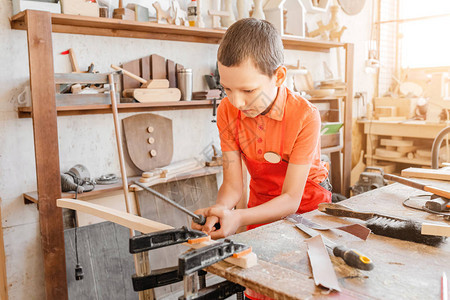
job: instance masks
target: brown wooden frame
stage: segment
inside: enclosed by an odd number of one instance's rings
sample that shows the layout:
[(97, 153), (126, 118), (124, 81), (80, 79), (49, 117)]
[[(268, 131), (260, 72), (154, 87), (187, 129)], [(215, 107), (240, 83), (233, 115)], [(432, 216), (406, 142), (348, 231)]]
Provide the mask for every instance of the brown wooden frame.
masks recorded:
[[(66, 278), (62, 210), (56, 206), (56, 199), (61, 198), (57, 121), (57, 109), (55, 103), (55, 93), (52, 42), (52, 32), (106, 36), (155, 39), (218, 44), (225, 32), (221, 30), (206, 29), (111, 19), (55, 14), (39, 11), (28, 10), (11, 17), (11, 29), (27, 30), (32, 106), (31, 114), (33, 121), (37, 180), (39, 201), (38, 203), (42, 246), (44, 258), (44, 267), (46, 298), (59, 300), (68, 298)], [(351, 138), (353, 87), (353, 44), (321, 41), (289, 37), (284, 37), (283, 42), (286, 49), (327, 52), (332, 48), (343, 47), (346, 51), (346, 67), (345, 74), (347, 85), (347, 95), (344, 99), (345, 104), (344, 115), (344, 132), (343, 165), (341, 169), (341, 149), (337, 148), (336, 152), (331, 153), (332, 163), (335, 167), (336, 171), (332, 177), (341, 184), (335, 185), (335, 191), (349, 196), (351, 161)], [(161, 105), (160, 109), (174, 109), (170, 106)], [(139, 109), (137, 105), (129, 110)], [(106, 112), (106, 108), (102, 108), (102, 113)], [(31, 111), (22, 111), (23, 114)]]

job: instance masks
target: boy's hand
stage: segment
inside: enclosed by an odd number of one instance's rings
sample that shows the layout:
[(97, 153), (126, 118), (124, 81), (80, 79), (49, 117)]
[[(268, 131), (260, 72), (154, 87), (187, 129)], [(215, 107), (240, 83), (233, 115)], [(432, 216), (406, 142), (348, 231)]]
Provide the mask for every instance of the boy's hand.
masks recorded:
[(219, 222), (219, 218), (215, 216), (207, 216), (206, 212), (212, 208), (228, 209), (227, 208), (221, 205), (216, 204), (210, 207), (199, 209), (193, 212), (198, 215), (202, 215), (206, 217), (206, 223), (203, 225), (198, 224), (192, 221), (191, 223), (191, 227), (192, 229), (202, 231), (209, 235), (210, 235), (211, 231), (214, 231), (215, 229), (214, 225)]
[(205, 215), (207, 219), (217, 218), (221, 225), (220, 229), (210, 232), (211, 238), (214, 239), (218, 239), (226, 237), (235, 233), (238, 228), (242, 226), (241, 219), (240, 210), (229, 210), (228, 208), (218, 207), (213, 206), (207, 210)]

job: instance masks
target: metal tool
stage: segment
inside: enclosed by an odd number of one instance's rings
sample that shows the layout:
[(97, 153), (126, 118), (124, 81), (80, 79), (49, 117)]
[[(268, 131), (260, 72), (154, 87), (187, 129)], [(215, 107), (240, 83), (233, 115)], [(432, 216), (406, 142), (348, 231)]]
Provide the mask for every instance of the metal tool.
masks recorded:
[(170, 204), (176, 208), (187, 214), (191, 216), (194, 222), (198, 224), (203, 225), (206, 223), (206, 218), (202, 215), (198, 215), (194, 213), (182, 206), (153, 189), (146, 186), (138, 182), (134, 181), (133, 183), (137, 185), (147, 191), (151, 193)]
[[(235, 257), (239, 257), (251, 252), (251, 248), (242, 244), (235, 243), (228, 240), (188, 252), (179, 256), (178, 266), (165, 268), (157, 270), (152, 270), (151, 274), (142, 276), (133, 275), (132, 279), (134, 291), (141, 291), (172, 284), (177, 282), (184, 281), (184, 295), (178, 299), (189, 300), (225, 299), (237, 293), (241, 298), (245, 287), (226, 280), (217, 284), (210, 286), (206, 286), (206, 273), (203, 269), (224, 259), (231, 256)], [(137, 236), (130, 238), (130, 253), (139, 253), (186, 242), (191, 243), (200, 243), (210, 238), (204, 232), (184, 228), (166, 230)]]
[[(332, 250), (334, 255), (341, 258), (350, 266), (363, 270), (369, 271), (373, 269), (374, 267), (372, 260), (363, 254), (353, 249), (350, 249), (342, 245), (338, 245), (328, 239), (322, 235), (322, 240), (323, 238), (324, 243), (328, 248)], [(302, 224), (298, 223), (295, 226), (307, 234), (312, 237), (319, 235), (321, 235), (314, 230)]]

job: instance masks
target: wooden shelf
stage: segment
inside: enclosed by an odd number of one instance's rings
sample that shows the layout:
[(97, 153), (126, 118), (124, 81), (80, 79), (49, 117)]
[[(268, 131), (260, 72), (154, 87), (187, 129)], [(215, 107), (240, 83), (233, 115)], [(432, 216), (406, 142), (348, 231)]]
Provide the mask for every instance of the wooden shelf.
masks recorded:
[(413, 158), (415, 159), (408, 159), (407, 157), (393, 158), (384, 157), (376, 155), (365, 155), (365, 158), (371, 158), (376, 160), (380, 160), (393, 162), (409, 164), (413, 165), (417, 165), (430, 166), (431, 164), (431, 160), (421, 159)]
[[(122, 103), (118, 104), (118, 109), (119, 113), (166, 110), (194, 109), (209, 108), (213, 106), (213, 100), (193, 100), (191, 101), (165, 102), (141, 103)], [(58, 116), (80, 115), (95, 114), (100, 114), (111, 113), (111, 104), (98, 104), (96, 105), (88, 105), (66, 106), (60, 106), (56, 107)], [(32, 107), (19, 107), (18, 112), (19, 118), (31, 118)], [(217, 100), (215, 105), (219, 105), (221, 100)]]
[[(166, 24), (159, 24), (151, 22), (141, 22), (108, 18), (92, 17), (62, 14), (51, 14), (52, 32), (59, 33), (80, 34), (102, 36), (166, 40), (203, 43), (218, 44), (226, 31), (224, 30), (179, 26)], [(303, 38), (284, 36), (282, 38), (285, 49), (327, 52), (332, 48), (341, 47), (345, 47), (345, 43), (339, 43)], [(12, 29), (27, 30), (26, 18), (25, 17), (27, 11), (23, 11), (12, 17), (10, 21)]]
[[(94, 191), (78, 194), (78, 199), (81, 200), (92, 199), (92, 198), (104, 196), (109, 193), (123, 189), (122, 188), (122, 180), (117, 183), (108, 185), (96, 185)], [(217, 166), (215, 167), (206, 167), (196, 170), (188, 172), (178, 174), (176, 177), (168, 179), (165, 183), (197, 177), (215, 174), (222, 172), (222, 166)], [(23, 195), (25, 204), (38, 203), (38, 194), (36, 190), (32, 192), (24, 193)], [(62, 193), (62, 198), (75, 198), (75, 192), (71, 192), (69, 193)], [(133, 181), (137, 181), (140, 179), (140, 175), (136, 177), (128, 177), (128, 185), (131, 185)]]

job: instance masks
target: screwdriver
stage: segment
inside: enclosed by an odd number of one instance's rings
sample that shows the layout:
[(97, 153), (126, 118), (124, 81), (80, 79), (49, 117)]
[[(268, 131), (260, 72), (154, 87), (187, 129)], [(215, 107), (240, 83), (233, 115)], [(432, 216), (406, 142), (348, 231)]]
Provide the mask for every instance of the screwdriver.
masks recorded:
[[(138, 182), (134, 181), (133, 183), (137, 185), (147, 191), (151, 193), (170, 204), (176, 208), (191, 216), (193, 221), (194, 222), (200, 225), (204, 225), (206, 222), (206, 218), (202, 215), (198, 215), (194, 213), (182, 206), (151, 188), (145, 186)], [(219, 224), (217, 223), (218, 224), (215, 225), (216, 229)]]
[[(347, 265), (363, 270), (369, 271), (373, 269), (374, 265), (371, 260), (371, 259), (359, 252), (353, 249), (350, 249), (342, 245), (337, 245), (333, 242), (326, 238), (327, 237), (322, 236), (325, 245), (333, 251), (333, 254), (337, 257), (341, 257), (345, 261)], [(299, 223), (294, 225), (307, 234), (312, 237), (319, 235), (316, 231), (304, 225), (304, 224)]]

